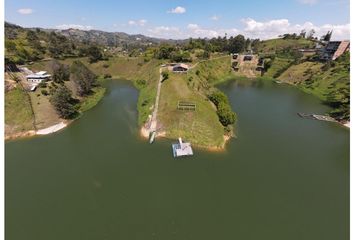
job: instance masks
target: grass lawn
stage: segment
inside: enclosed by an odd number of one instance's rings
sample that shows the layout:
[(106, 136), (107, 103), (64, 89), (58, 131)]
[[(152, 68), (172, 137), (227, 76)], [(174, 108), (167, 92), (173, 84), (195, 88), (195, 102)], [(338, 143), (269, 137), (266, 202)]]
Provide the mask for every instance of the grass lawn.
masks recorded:
[(290, 63), (294, 60), (292, 59), (284, 58), (280, 58), (276, 57), (272, 62), (271, 67), (265, 72), (264, 77), (274, 77), (278, 71), (280, 71), (284, 70), (289, 67)]
[(260, 54), (264, 54), (273, 53), (276, 51), (290, 47), (293, 48), (309, 48), (314, 47), (315, 43), (307, 39), (272, 39), (268, 40), (262, 41), (258, 47), (259, 51)]
[[(170, 77), (162, 83), (159, 110), (157, 117), (159, 124), (162, 124), (162, 127), (168, 138), (176, 139), (180, 137), (197, 145), (207, 147), (222, 146), (223, 140), (224, 130), (217, 117), (214, 106), (211, 103), (204, 95), (196, 93), (190, 89), (187, 84), (187, 75), (170, 73)], [(196, 111), (187, 111), (177, 110), (178, 101), (189, 101), (197, 104)]]
[(5, 116), (6, 134), (13, 134), (34, 129), (33, 123), (34, 117), (31, 108), (31, 104), (27, 95), (23, 90), (18, 87), (5, 93)]

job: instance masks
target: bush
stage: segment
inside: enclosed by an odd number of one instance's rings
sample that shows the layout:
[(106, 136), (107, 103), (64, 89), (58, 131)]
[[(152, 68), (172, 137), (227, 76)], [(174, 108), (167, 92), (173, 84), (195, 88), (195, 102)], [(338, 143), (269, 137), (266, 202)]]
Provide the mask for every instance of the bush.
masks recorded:
[(164, 81), (168, 79), (169, 77), (169, 73), (167, 71), (163, 71), (162, 74), (162, 81)]
[(47, 83), (45, 82), (40, 82), (38, 85), (39, 88), (46, 88), (47, 87)]
[(219, 120), (222, 124), (223, 126), (227, 126), (231, 124), (234, 124), (236, 120), (236, 115), (231, 109), (229, 105), (223, 102), (221, 102), (218, 107), (217, 114), (219, 118)]
[(212, 101), (215, 105), (217, 109), (217, 114), (222, 125), (226, 127), (227, 126), (236, 122), (236, 115), (232, 110), (229, 104), (229, 102), (226, 95), (220, 91), (216, 91), (214, 92), (208, 96), (209, 100)]
[(104, 79), (107, 79), (112, 78), (111, 74), (107, 73), (105, 74), (104, 75)]
[(41, 91), (42, 95), (46, 96), (49, 95), (48, 91), (44, 89), (42, 90)]
[(136, 80), (136, 85), (137, 83), (138, 87), (142, 87), (146, 86), (146, 80), (140, 79), (138, 80)]

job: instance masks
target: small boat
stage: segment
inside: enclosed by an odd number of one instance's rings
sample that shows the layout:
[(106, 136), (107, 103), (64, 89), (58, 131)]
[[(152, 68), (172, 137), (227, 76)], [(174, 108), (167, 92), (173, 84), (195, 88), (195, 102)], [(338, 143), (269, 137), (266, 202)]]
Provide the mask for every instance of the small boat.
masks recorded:
[(152, 144), (154, 141), (154, 139), (156, 135), (156, 131), (154, 131), (150, 133), (149, 143)]

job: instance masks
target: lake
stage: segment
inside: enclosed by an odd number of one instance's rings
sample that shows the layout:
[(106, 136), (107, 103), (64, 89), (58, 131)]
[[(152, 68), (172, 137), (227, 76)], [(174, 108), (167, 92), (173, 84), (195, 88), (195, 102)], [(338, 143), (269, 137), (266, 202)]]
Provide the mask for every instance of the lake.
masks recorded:
[(213, 153), (194, 148), (194, 157), (174, 159), (171, 144), (174, 140), (159, 139), (152, 145), (139, 137), (136, 106), (138, 91), (127, 81), (116, 80), (107, 82), (108, 88), (106, 95), (99, 104), (61, 132), (50, 135), (9, 142), (5, 143), (5, 200), (6, 240), (54, 240), (167, 239), (201, 239), (205, 240), (226, 239), (318, 240), (349, 239), (349, 130), (334, 123), (303, 119), (297, 116), (297, 112), (324, 113), (329, 110), (316, 98), (289, 86), (275, 84), (270, 81), (257, 81), (242, 80), (225, 83), (219, 87), (228, 95), (233, 108), (238, 114), (237, 137), (229, 142), (225, 152)]

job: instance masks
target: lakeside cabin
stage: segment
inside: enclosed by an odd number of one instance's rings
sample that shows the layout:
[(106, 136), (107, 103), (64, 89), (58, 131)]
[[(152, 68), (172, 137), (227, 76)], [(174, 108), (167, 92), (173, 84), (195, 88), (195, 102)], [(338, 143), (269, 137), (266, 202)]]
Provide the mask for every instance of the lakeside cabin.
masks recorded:
[(40, 83), (43, 81), (46, 81), (50, 79), (51, 75), (46, 72), (47, 71), (39, 71), (39, 72), (32, 74), (26, 76), (27, 81), (30, 82), (39, 84)]
[(178, 73), (184, 73), (188, 71), (189, 70), (189, 66), (187, 64), (183, 64), (183, 63), (181, 64), (177, 64), (173, 66), (172, 71)]

